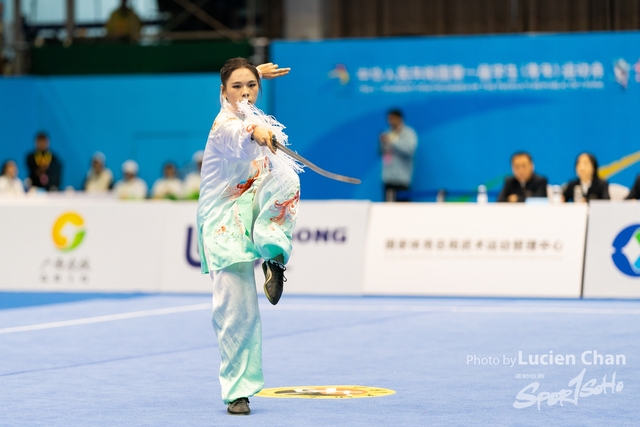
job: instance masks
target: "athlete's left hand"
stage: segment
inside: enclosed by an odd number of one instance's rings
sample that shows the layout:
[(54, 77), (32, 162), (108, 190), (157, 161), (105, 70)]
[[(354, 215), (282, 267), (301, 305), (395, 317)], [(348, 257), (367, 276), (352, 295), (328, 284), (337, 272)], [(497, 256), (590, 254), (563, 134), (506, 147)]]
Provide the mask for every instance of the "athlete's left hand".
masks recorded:
[(289, 68), (279, 68), (277, 64), (270, 63), (266, 63), (260, 65), (256, 67), (262, 75), (262, 79), (271, 79), (283, 76), (289, 73), (291, 69)]

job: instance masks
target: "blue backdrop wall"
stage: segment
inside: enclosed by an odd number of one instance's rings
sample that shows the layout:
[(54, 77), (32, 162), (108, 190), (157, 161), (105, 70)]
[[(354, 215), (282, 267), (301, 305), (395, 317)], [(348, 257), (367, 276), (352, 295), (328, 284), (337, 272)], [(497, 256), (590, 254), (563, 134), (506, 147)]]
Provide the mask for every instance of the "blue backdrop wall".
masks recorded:
[(272, 60), (292, 68), (291, 76), (274, 82), (275, 115), (289, 126), (290, 140), (300, 153), (331, 170), (361, 177), (364, 183), (358, 187), (328, 181), (309, 172), (303, 176), (303, 194), (309, 198), (361, 198), (379, 200), (381, 163), (378, 153), (378, 135), (386, 126), (386, 112), (395, 106), (405, 111), (406, 121), (420, 135), (413, 189), (420, 191), (440, 189), (472, 191), (481, 183), (498, 190), (504, 176), (510, 172), (509, 156), (518, 149), (532, 152), (538, 173), (548, 176), (551, 183), (561, 184), (574, 177), (574, 161), (579, 152), (586, 150), (596, 155), (610, 180), (629, 186), (640, 169), (638, 152), (640, 148), (640, 32), (613, 34), (535, 35), (464, 37), (437, 37), (306, 42), (277, 42), (272, 45)]
[[(192, 153), (204, 148), (209, 130), (219, 110), (219, 74), (189, 74), (188, 75), (80, 77), (46, 78), (33, 77), (0, 79), (0, 162), (10, 158), (17, 161), (22, 179), (26, 176), (25, 156), (33, 147), (34, 134), (40, 129), (50, 134), (52, 150), (60, 156), (64, 164), (63, 185), (81, 188), (92, 154), (96, 151), (104, 152), (109, 166), (118, 180), (121, 176), (120, 165), (127, 159), (135, 159), (140, 165), (140, 175), (151, 186), (160, 175), (162, 166), (167, 160), (175, 161), (179, 167), (191, 168)], [(269, 86), (267, 81), (258, 106), (265, 108), (269, 102)]]
[[(465, 37), (435, 37), (307, 42), (274, 42), (271, 59), (293, 69), (289, 76), (266, 83), (260, 107), (275, 114), (287, 128), (293, 148), (328, 170), (362, 177), (363, 185), (355, 186), (329, 181), (309, 171), (302, 175), (304, 199), (354, 198), (380, 200), (380, 163), (377, 135), (386, 128), (385, 114), (392, 107), (404, 109), (407, 122), (417, 130), (420, 141), (417, 154), (414, 189), (419, 192), (442, 188), (472, 192), (480, 183), (499, 190), (502, 178), (510, 172), (509, 156), (518, 149), (532, 152), (537, 170), (558, 185), (572, 178), (575, 156), (584, 149), (595, 153), (610, 181), (630, 185), (640, 169), (640, 50), (640, 32), (609, 34), (537, 35)], [(175, 161), (181, 166), (189, 165), (192, 154), (203, 147), (212, 122), (219, 109), (218, 97), (219, 77), (216, 73), (183, 75), (40, 78), (0, 78), (0, 160), (15, 158), (25, 176), (24, 156), (33, 148), (33, 136), (40, 128), (50, 133), (53, 149), (65, 161), (64, 184), (80, 188), (94, 150), (105, 152), (108, 165), (119, 179), (121, 162), (131, 157), (139, 162), (142, 176), (151, 186), (166, 159)]]

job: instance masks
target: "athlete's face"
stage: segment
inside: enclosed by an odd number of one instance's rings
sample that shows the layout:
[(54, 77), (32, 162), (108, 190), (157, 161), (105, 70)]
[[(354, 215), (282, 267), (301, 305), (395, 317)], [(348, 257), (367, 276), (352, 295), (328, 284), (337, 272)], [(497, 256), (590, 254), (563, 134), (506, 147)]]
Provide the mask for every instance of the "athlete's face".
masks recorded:
[(234, 108), (238, 101), (242, 101), (243, 99), (247, 99), (249, 103), (254, 104), (257, 98), (259, 90), (259, 86), (255, 76), (249, 69), (241, 68), (232, 72), (225, 86), (222, 87), (222, 91), (223, 95)]

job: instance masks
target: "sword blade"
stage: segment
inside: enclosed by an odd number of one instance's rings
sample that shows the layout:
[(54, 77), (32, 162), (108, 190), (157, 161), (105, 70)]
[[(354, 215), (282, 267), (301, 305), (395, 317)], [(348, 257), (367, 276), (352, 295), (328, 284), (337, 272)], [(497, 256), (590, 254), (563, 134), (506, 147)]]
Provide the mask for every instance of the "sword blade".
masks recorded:
[(310, 161), (298, 154), (292, 151), (292, 150), (276, 141), (275, 141), (277, 149), (282, 150), (283, 152), (309, 168), (315, 172), (327, 178), (347, 183), (355, 184), (359, 184), (362, 182), (359, 179), (338, 174), (327, 171), (319, 167)]

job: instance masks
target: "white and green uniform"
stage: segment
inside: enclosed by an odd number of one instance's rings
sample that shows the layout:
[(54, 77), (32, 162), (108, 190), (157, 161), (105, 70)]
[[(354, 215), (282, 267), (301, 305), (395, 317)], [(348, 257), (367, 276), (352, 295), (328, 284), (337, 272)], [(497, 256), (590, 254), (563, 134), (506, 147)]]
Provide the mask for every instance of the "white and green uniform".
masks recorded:
[(281, 142), (286, 139), (281, 126), (247, 103), (237, 106), (242, 112), (234, 112), (228, 102), (223, 101), (223, 106), (210, 131), (202, 163), (200, 195), (198, 209), (199, 248), (203, 273), (209, 273), (213, 281), (213, 324), (218, 340), (221, 357), (220, 377), (223, 401), (228, 403), (242, 397), (250, 397), (260, 391), (264, 384), (262, 369), (262, 335), (253, 265), (255, 260), (262, 258), (268, 260), (282, 254), (286, 263), (290, 257), (292, 234), (299, 204), (300, 186), (295, 166), (279, 152), (275, 155), (251, 139), (254, 125), (271, 128)]

